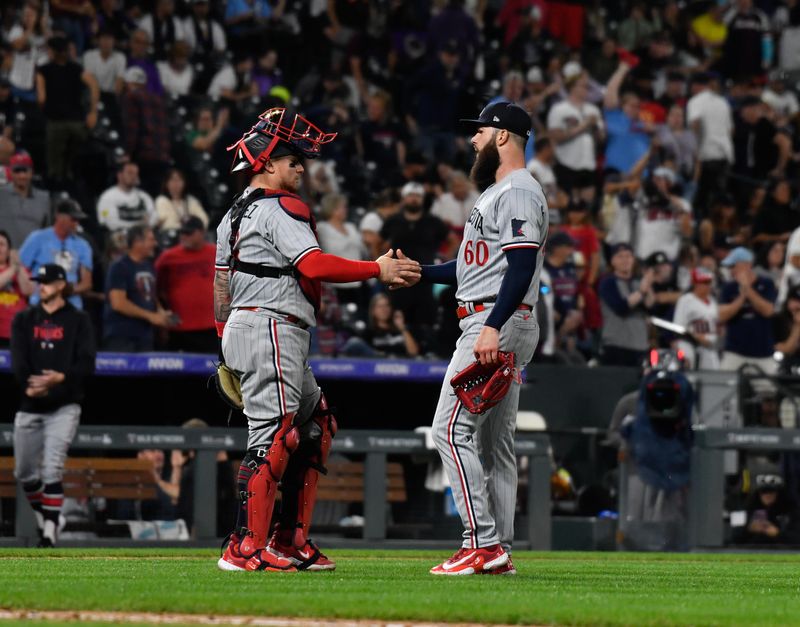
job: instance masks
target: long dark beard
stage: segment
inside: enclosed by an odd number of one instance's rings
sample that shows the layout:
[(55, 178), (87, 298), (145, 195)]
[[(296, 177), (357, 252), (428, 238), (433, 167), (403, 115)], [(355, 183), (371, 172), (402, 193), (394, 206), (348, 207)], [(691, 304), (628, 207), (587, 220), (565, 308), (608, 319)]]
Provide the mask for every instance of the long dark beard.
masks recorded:
[(492, 140), (478, 152), (470, 173), (470, 177), (480, 192), (482, 192), (495, 182), (496, 173), (500, 163), (500, 159), (496, 144)]

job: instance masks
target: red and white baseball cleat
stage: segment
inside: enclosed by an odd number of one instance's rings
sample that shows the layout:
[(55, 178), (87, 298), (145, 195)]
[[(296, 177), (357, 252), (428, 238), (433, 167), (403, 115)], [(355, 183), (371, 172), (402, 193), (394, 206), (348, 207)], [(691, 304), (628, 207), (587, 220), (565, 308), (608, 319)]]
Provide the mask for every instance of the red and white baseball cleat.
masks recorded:
[(481, 574), (490, 575), (516, 575), (517, 571), (514, 566), (512, 562), (510, 555), (508, 561), (503, 565), (497, 568), (489, 570), (483, 570)]
[(297, 570), (322, 571), (330, 571), (335, 570), (336, 566), (335, 562), (326, 557), (311, 540), (307, 540), (304, 546), (299, 549), (292, 544), (283, 544), (278, 542), (274, 534), (266, 550), (276, 556), (289, 560)]
[(461, 548), (447, 561), (431, 569), (430, 573), (436, 575), (467, 575), (478, 574), (503, 567), (509, 560), (509, 556), (502, 548), (500, 544), (495, 544), (488, 547), (473, 549)]
[(244, 571), (248, 558), (243, 556), (239, 551), (240, 541), (238, 535), (232, 534), (226, 547), (225, 551), (218, 561), (218, 569), (226, 571)]
[(245, 570), (252, 571), (287, 572), (297, 572), (297, 569), (290, 560), (276, 555), (270, 552), (265, 549), (261, 549), (246, 561)]

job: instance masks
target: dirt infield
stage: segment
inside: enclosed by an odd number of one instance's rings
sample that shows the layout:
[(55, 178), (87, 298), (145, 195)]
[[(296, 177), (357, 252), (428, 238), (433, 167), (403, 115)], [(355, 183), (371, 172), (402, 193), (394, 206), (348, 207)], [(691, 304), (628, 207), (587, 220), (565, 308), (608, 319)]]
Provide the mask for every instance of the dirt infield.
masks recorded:
[[(416, 627), (437, 627), (442, 623), (396, 621), (352, 620), (328, 620), (312, 618), (297, 618), (265, 617), (241, 615), (215, 615), (143, 612), (71, 611), (23, 610), (0, 610), (0, 620), (31, 621), (50, 621), (84, 623), (100, 622), (105, 623), (124, 623), (170, 625), (241, 625), (259, 627)], [(479, 627), (480, 623), (448, 623), (448, 627)], [(496, 625), (492, 627), (512, 627)]]

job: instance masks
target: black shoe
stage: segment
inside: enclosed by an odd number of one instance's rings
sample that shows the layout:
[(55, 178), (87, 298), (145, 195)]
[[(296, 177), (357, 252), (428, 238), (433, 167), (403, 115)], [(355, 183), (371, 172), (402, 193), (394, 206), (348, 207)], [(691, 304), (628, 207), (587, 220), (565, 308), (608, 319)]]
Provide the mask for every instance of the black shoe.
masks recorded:
[(53, 541), (46, 537), (41, 537), (37, 545), (37, 548), (54, 548), (55, 546), (53, 542)]

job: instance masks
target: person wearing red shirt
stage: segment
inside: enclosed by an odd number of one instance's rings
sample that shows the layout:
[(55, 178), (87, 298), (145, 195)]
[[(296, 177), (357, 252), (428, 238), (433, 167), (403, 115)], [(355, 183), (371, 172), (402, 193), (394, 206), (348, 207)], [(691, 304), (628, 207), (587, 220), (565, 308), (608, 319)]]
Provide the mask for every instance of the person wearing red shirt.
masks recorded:
[(24, 310), (27, 306), (27, 297), (34, 292), (34, 285), (20, 261), (17, 251), (12, 249), (11, 240), (8, 234), (0, 229), (0, 347), (9, 347), (12, 321), (17, 312)]
[(165, 251), (155, 263), (157, 284), (161, 301), (175, 315), (177, 326), (171, 327), (168, 346), (170, 350), (203, 353), (217, 353), (217, 337), (213, 314), (213, 285), (214, 263), (216, 247), (206, 241), (204, 223), (195, 216), (190, 216), (181, 227), (179, 244)]
[(597, 279), (600, 265), (600, 246), (596, 229), (591, 223), (588, 204), (580, 200), (572, 200), (566, 209), (566, 220), (561, 230), (567, 233), (575, 242), (575, 250), (583, 254), (587, 267), (584, 282), (589, 285), (594, 285)]

